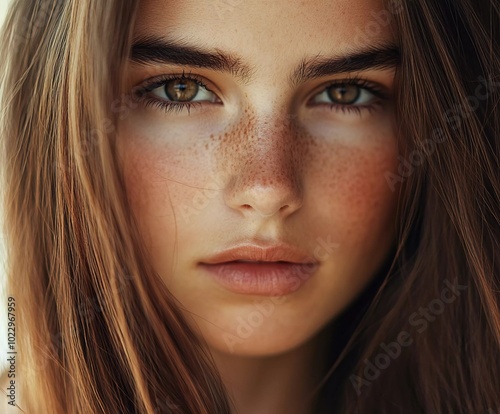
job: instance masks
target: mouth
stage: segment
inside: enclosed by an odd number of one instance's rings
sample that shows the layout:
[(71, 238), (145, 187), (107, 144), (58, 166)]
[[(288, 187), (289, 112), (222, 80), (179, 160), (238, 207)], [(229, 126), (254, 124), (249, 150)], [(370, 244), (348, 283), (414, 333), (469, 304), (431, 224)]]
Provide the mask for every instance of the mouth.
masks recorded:
[(293, 293), (301, 288), (315, 273), (319, 266), (318, 262), (305, 253), (296, 249), (283, 246), (265, 249), (254, 246), (245, 246), (223, 252), (199, 263), (199, 267), (214, 279), (222, 287), (234, 293), (264, 296), (281, 296)]
[(278, 262), (256, 262), (239, 260), (215, 264), (200, 264), (200, 267), (206, 271), (219, 285), (232, 292), (241, 294), (267, 296), (281, 296), (293, 293), (301, 288), (315, 273), (319, 265), (317, 263), (307, 264), (300, 264), (280, 261)]

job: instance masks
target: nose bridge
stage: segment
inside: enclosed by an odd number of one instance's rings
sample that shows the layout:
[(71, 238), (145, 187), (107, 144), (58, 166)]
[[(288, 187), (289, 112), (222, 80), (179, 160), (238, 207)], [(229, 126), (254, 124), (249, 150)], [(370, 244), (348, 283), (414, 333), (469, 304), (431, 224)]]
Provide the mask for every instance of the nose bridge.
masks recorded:
[(284, 185), (286, 180), (294, 177), (294, 171), (299, 160), (297, 156), (297, 147), (295, 118), (290, 114), (288, 106), (290, 98), (287, 93), (287, 88), (284, 80), (276, 78), (268, 74), (279, 73), (276, 62), (271, 60), (266, 60), (257, 76), (258, 82), (245, 95), (251, 104), (246, 107), (243, 133), (238, 136), (237, 142), (241, 143), (243, 162), (247, 167), (244, 172), (257, 184), (260, 180), (265, 184), (271, 179), (276, 186), (280, 182)]
[(242, 154), (246, 165), (246, 172), (252, 176), (254, 180), (262, 180), (266, 183), (269, 179), (277, 182), (289, 180), (293, 173), (296, 162), (294, 149), (296, 142), (293, 129), (286, 115), (263, 115), (260, 117), (257, 116), (253, 125), (250, 129), (248, 135), (241, 137), (244, 141)]
[(294, 119), (284, 112), (278, 113), (276, 109), (265, 114), (261, 113), (249, 112), (246, 126), (237, 132), (233, 137), (232, 165), (226, 170), (229, 175), (229, 184), (226, 190), (226, 202), (230, 207), (240, 210), (245, 213), (250, 212), (266, 216), (274, 215), (278, 211), (286, 211), (290, 213), (301, 205), (300, 159), (297, 149), (297, 137)]

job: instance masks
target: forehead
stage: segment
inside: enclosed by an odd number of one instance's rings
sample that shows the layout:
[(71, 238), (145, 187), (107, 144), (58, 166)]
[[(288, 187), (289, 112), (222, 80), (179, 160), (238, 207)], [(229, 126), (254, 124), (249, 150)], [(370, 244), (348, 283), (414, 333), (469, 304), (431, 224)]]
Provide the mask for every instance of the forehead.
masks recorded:
[(264, 62), (295, 60), (306, 55), (313, 56), (319, 54), (340, 54), (372, 44), (388, 43), (394, 40), (388, 18), (389, 12), (385, 7), (383, 0), (178, 0), (141, 0), (134, 35), (138, 37), (153, 35), (154, 36), (182, 38), (206, 47), (214, 47)]

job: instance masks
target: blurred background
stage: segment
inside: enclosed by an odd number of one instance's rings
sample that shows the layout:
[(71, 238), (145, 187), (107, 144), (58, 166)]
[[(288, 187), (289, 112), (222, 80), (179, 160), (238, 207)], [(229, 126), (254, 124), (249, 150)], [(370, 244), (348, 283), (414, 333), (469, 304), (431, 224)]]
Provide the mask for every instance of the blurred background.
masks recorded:
[[(4, 282), (5, 284), (5, 274), (4, 270), (5, 262), (5, 255), (3, 237), (3, 215), (1, 202), (0, 205), (0, 369), (1, 371), (6, 364), (5, 362), (7, 349), (7, 328), (6, 324), (7, 320), (7, 303)], [(12, 0), (0, 0), (0, 25), (2, 25), (9, 5)], [(2, 191), (3, 186), (0, 185), (0, 191)], [(0, 193), (0, 200), (2, 196)], [(1, 37), (0, 41), (2, 41)]]

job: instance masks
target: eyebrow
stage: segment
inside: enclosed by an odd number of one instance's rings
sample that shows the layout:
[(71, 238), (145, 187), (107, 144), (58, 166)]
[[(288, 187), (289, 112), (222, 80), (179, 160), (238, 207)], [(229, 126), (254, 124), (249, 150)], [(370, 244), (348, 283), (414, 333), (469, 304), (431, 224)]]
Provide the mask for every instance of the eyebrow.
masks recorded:
[[(165, 64), (182, 65), (213, 70), (232, 74), (242, 82), (247, 83), (251, 81), (255, 67), (244, 62), (242, 58), (234, 53), (230, 53), (216, 48), (209, 50), (191, 44), (183, 39), (170, 40), (155, 36), (149, 36), (136, 39), (131, 48), (130, 57), (131, 62), (144, 65), (159, 64)], [(400, 63), (400, 50), (394, 43), (378, 45), (370, 45), (362, 49), (355, 49), (345, 55), (326, 57), (319, 54), (313, 57), (304, 57), (290, 77), (288, 82), (295, 87), (304, 81), (345, 72), (353, 72), (374, 69), (388, 69), (397, 67)]]

